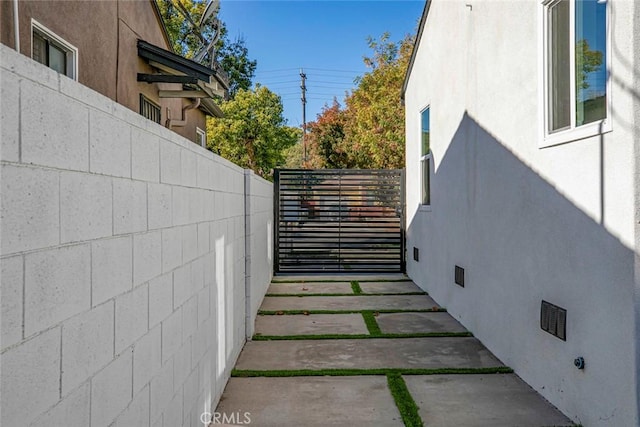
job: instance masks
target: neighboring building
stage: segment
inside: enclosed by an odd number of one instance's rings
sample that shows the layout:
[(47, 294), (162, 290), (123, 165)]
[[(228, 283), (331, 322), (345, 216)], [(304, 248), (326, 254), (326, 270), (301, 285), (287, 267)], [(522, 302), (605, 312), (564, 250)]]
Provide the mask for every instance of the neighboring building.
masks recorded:
[[(91, 88), (96, 91), (195, 142), (206, 146), (206, 115), (221, 116), (222, 112), (213, 100), (214, 96), (225, 96), (228, 85), (226, 75), (219, 69), (215, 71), (174, 54), (155, 0), (124, 1), (120, 0), (98, 1), (34, 1), (18, 0), (19, 52)], [(0, 42), (16, 49), (14, 2), (4, 1), (0, 3)]]
[(640, 28), (640, 2), (624, 0), (539, 0), (513, 1), (429, 0), (425, 7), (403, 91), (406, 110), (407, 249), (416, 258), (407, 260), (407, 273), (522, 378), (568, 416), (586, 426), (640, 426), (640, 268), (638, 263), (640, 224)]

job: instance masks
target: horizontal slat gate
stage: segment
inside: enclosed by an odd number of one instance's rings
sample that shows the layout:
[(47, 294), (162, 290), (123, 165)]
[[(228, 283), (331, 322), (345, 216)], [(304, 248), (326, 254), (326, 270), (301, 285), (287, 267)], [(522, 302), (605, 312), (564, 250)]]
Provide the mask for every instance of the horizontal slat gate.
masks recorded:
[(404, 190), (404, 170), (276, 170), (274, 186), (275, 196), (275, 215), (277, 222), (275, 229), (275, 272), (299, 272), (304, 273), (327, 272), (404, 272)]

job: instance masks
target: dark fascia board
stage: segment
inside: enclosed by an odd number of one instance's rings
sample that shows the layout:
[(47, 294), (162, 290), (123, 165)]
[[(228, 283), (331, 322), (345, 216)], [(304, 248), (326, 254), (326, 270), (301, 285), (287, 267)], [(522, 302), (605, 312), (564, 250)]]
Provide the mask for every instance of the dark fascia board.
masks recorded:
[(208, 68), (202, 65), (169, 51), (139, 39), (137, 43), (138, 51), (138, 55), (143, 58), (157, 62), (177, 71), (197, 78), (202, 81), (209, 83), (212, 76), (216, 77), (214, 70)]
[(201, 100), (200, 109), (206, 113), (213, 117), (222, 118), (225, 116), (221, 109), (212, 99), (208, 98), (204, 98)]
[(420, 22), (419, 27), (418, 33), (415, 40), (412, 52), (405, 76), (402, 89), (401, 95), (401, 99), (404, 104), (405, 94), (408, 84), (409, 79), (415, 60), (420, 43), (423, 35), (424, 29), (427, 19), (431, 4), (433, 0), (426, 0)]

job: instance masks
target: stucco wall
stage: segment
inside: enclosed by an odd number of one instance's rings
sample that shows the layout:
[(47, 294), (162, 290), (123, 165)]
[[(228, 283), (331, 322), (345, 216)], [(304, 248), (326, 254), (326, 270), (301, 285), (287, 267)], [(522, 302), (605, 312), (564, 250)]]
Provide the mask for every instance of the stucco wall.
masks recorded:
[[(271, 276), (270, 233), (272, 218), (268, 206), (272, 191), (271, 184), (85, 87), (0, 44), (1, 130), (1, 247), (0, 424), (10, 426), (26, 425), (69, 426), (138, 425), (199, 426), (201, 413), (214, 409), (245, 339), (247, 323), (255, 317), (245, 309), (260, 302)], [(251, 264), (246, 264), (245, 252), (250, 253)]]
[[(586, 425), (638, 425), (636, 346), (634, 268), (635, 227), (634, 222), (634, 134), (632, 111), (638, 107), (639, 80), (634, 79), (633, 58), (637, 58), (638, 22), (632, 19), (634, 2), (612, 0), (612, 133), (540, 149), (541, 9), (538, 0), (474, 2), (433, 0), (406, 93), (407, 157), (407, 248), (420, 247), (420, 262), (407, 260), (408, 274), (477, 336), (508, 366), (571, 418)], [(431, 209), (419, 208), (420, 110), (430, 105), (433, 165)], [(568, 310), (566, 343), (539, 329), (540, 304), (543, 299)], [(465, 288), (454, 285), (454, 265), (465, 267)], [(587, 366), (582, 372), (573, 366), (573, 359), (584, 356)]]

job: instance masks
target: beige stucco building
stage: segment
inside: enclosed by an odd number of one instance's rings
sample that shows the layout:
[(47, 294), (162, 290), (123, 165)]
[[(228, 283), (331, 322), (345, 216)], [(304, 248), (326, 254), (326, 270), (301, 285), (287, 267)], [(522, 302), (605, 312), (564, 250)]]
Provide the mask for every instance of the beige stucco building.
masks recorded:
[[(188, 139), (204, 145), (206, 136), (206, 115), (221, 116), (221, 112), (212, 99), (214, 95), (224, 96), (228, 85), (225, 75), (173, 54), (168, 35), (155, 0), (117, 1), (34, 1), (20, 0), (16, 2), (0, 1), (0, 42), (58, 71), (121, 104), (167, 127)], [(16, 33), (16, 20), (20, 29)], [(180, 83), (167, 83), (167, 81), (180, 81)]]

